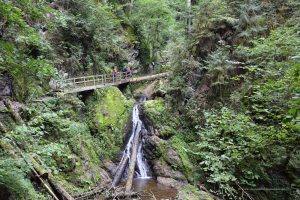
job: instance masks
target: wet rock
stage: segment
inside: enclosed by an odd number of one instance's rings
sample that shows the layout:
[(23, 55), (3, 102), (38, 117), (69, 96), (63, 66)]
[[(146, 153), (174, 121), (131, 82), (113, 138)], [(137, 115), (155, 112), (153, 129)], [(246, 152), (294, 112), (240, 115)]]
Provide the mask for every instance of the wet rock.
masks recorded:
[(113, 182), (112, 181), (108, 172), (101, 168), (96, 165), (94, 165), (90, 166), (87, 161), (81, 170), (84, 171), (84, 174), (79, 178), (81, 182), (88, 181), (89, 181), (95, 184), (99, 182), (100, 179), (101, 183), (106, 184)]
[(169, 164), (172, 166), (181, 166), (182, 164), (181, 165), (181, 160), (178, 154), (173, 148), (169, 147), (165, 153), (163, 155), (164, 160)]
[(112, 177), (113, 177), (116, 171), (117, 167), (115, 163), (114, 163), (110, 160), (105, 160), (103, 164), (104, 169), (108, 172), (109, 172), (111, 178)]
[(100, 169), (101, 183), (104, 184), (111, 184), (112, 182), (112, 180), (109, 173), (103, 169), (101, 167)]
[(157, 177), (157, 182), (164, 185), (172, 187), (178, 189), (184, 186), (186, 183), (178, 181), (172, 178), (162, 177)]
[(191, 185), (185, 185), (185, 186), (181, 188), (178, 190), (178, 194), (176, 199), (181, 200), (213, 200), (213, 197), (211, 196), (206, 192), (202, 191)]
[(154, 161), (153, 168), (153, 170), (156, 176), (160, 177), (171, 178), (176, 179), (174, 180), (179, 180), (183, 182), (187, 183), (187, 181), (184, 175), (179, 171), (173, 170), (167, 163), (163, 161), (157, 160), (158, 161)]
[(159, 147), (163, 144), (167, 142), (154, 135), (150, 136), (149, 135), (145, 137), (145, 141), (143, 149), (145, 154), (145, 157), (150, 160), (152, 160), (160, 156), (156, 155), (159, 154)]

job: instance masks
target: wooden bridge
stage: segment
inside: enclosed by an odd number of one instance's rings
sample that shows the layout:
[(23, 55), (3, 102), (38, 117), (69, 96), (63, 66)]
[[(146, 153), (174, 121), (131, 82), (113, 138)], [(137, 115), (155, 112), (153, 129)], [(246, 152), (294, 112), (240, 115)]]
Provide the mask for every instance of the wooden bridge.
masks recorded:
[(156, 79), (163, 78), (167, 77), (169, 74), (168, 72), (164, 73), (156, 74), (152, 75), (140, 76), (139, 77), (135, 74), (132, 74), (128, 72), (126, 73), (119, 73), (115, 76), (112, 74), (97, 75), (80, 77), (65, 79), (64, 82), (62, 92), (65, 93), (75, 93), (85, 91), (92, 90), (109, 86), (116, 86), (121, 84), (137, 82)]

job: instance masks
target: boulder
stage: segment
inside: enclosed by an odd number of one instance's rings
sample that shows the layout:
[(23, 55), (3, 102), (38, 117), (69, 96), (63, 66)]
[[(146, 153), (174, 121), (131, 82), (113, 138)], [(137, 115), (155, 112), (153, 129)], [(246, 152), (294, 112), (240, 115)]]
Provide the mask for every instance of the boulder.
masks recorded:
[(161, 152), (160, 147), (164, 144), (166, 144), (166, 141), (161, 139), (155, 135), (147, 135), (144, 137), (145, 141), (143, 148), (145, 155), (146, 158), (150, 160), (152, 160), (156, 158), (160, 157)]
[(105, 170), (101, 168), (99, 169), (101, 178), (101, 183), (106, 185), (107, 184), (111, 184), (112, 182), (112, 180), (109, 173)]
[(106, 171), (109, 172), (111, 178), (112, 177), (113, 177), (116, 171), (117, 167), (117, 165), (110, 160), (106, 160), (103, 162), (103, 166)]
[(178, 181), (172, 178), (162, 177), (157, 177), (157, 182), (164, 185), (172, 187), (176, 189), (179, 189), (185, 185), (186, 185), (186, 183)]
[(154, 160), (153, 169), (153, 170), (156, 176), (159, 177), (171, 178), (176, 180), (183, 181), (181, 182), (187, 183), (187, 181), (184, 175), (179, 171), (173, 170), (166, 162), (159, 160), (155, 161)]
[(169, 164), (172, 166), (181, 166), (182, 164), (181, 165), (181, 160), (177, 152), (171, 147), (169, 147), (165, 153), (163, 155), (164, 160)]

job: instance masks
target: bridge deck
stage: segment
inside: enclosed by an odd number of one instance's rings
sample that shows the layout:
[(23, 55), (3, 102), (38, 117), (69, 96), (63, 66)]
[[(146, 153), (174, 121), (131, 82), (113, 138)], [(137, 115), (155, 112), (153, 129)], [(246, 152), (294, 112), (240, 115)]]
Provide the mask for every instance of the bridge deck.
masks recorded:
[(113, 77), (113, 75), (107, 75), (109, 74), (104, 75), (86, 76), (67, 79), (65, 81), (65, 86), (63, 90), (63, 93), (75, 93), (85, 91), (92, 90), (109, 86), (115, 86), (126, 83), (143, 81), (148, 80), (152, 80), (166, 77), (170, 74), (168, 73), (163, 73), (138, 77), (135, 76), (137, 75), (118, 73), (116, 77)]

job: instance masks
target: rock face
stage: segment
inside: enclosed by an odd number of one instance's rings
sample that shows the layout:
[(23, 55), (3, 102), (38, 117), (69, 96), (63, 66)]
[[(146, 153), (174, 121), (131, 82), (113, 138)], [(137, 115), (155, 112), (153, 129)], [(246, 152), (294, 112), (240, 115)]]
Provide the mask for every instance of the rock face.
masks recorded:
[(188, 183), (186, 176), (182, 172), (179, 168), (182, 168), (182, 161), (180, 156), (172, 146), (172, 142), (168, 139), (166, 139), (165, 135), (161, 133), (164, 128), (168, 126), (167, 122), (168, 120), (166, 116), (159, 117), (164, 114), (164, 106), (162, 100), (154, 100), (154, 102), (146, 102), (147, 106), (147, 111), (143, 113), (143, 120), (148, 131), (148, 135), (144, 137), (145, 141), (144, 146), (144, 152), (147, 160), (149, 160), (153, 170), (153, 176), (157, 177), (157, 181), (162, 184), (173, 187), (178, 188)]
[(133, 100), (128, 100), (121, 92), (118, 88), (114, 87), (108, 87), (103, 89), (97, 90), (92, 96), (88, 97), (86, 103), (88, 106), (90, 126), (93, 133), (96, 137), (101, 138), (102, 150), (103, 157), (106, 159), (111, 159), (119, 152), (123, 144), (123, 140), (129, 126), (129, 122), (130, 116), (134, 102)]
[(185, 183), (178, 181), (174, 180), (176, 179), (171, 178), (161, 177), (157, 177), (157, 182), (161, 184), (175, 188), (178, 190), (179, 189), (185, 185)]
[(0, 73), (0, 97), (7, 96), (11, 96), (12, 94), (12, 83), (11, 79), (7, 75)]
[(178, 137), (178, 127), (180, 123), (175, 117), (170, 115), (167, 110), (162, 99), (156, 99), (158, 100), (147, 101), (143, 106), (143, 114), (142, 118), (149, 133), (144, 137), (145, 141), (144, 149), (145, 157), (149, 160), (153, 170), (153, 174), (156, 178), (158, 183), (168, 186), (170, 186), (178, 190), (177, 200), (214, 200), (208, 193), (204, 192), (189, 184), (189, 181), (192, 181), (192, 163), (190, 162), (187, 154), (183, 148), (187, 144)]
[(154, 160), (153, 169), (154, 175), (157, 177), (161, 177), (172, 178), (176, 180), (178, 180), (184, 183), (187, 183), (186, 179), (184, 175), (184, 174), (179, 171), (173, 170), (166, 162), (159, 160), (155, 161)]

